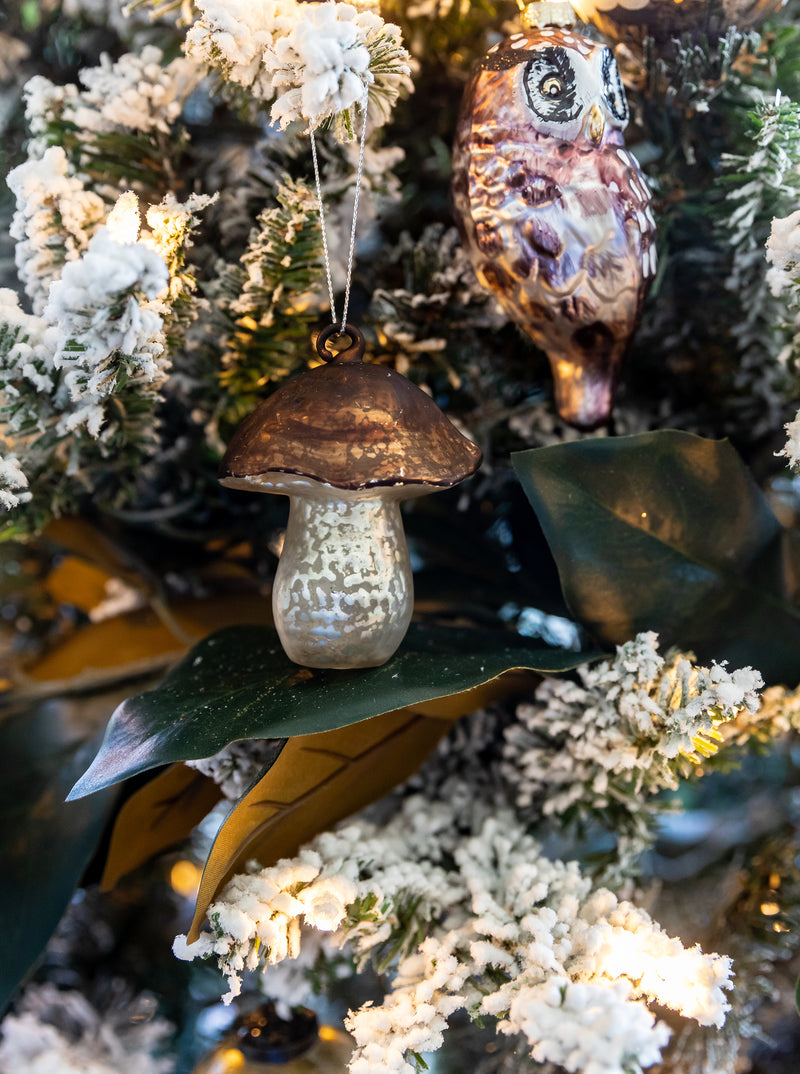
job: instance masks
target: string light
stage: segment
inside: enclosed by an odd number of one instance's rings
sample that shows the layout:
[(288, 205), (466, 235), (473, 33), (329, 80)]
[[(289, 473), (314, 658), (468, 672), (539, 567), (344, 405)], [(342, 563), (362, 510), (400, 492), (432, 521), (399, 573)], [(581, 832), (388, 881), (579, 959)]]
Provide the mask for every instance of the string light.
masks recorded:
[(170, 872), (170, 885), (177, 894), (185, 898), (192, 898), (196, 896), (202, 874), (200, 868), (194, 863), (188, 860), (180, 860), (173, 865)]

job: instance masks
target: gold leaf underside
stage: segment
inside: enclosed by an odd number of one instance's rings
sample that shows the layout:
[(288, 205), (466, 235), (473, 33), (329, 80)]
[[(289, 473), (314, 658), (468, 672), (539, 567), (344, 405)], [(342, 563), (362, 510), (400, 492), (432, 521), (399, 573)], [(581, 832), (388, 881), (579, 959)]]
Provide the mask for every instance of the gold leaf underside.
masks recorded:
[(129, 798), (117, 816), (100, 886), (103, 891), (111, 890), (122, 877), (153, 857), (187, 838), (191, 831), (210, 811), (223, 796), (214, 781), (180, 762), (162, 772)]

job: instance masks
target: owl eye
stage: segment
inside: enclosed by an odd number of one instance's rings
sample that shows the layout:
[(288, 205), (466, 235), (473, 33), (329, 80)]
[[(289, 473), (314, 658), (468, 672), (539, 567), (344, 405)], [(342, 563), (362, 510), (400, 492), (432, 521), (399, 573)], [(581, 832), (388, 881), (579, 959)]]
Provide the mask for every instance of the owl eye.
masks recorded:
[(604, 49), (602, 57), (602, 68), (603, 92), (611, 112), (623, 125), (627, 123), (629, 116), (628, 106), (624, 89), (616, 62), (610, 49)]
[(568, 51), (561, 47), (549, 47), (537, 51), (524, 67), (523, 82), (527, 103), (534, 113), (543, 120), (564, 124), (576, 118), (581, 110), (576, 74)]
[(553, 99), (559, 97), (563, 90), (562, 82), (556, 77), (551, 76), (544, 79), (541, 83), (539, 89), (543, 96)]

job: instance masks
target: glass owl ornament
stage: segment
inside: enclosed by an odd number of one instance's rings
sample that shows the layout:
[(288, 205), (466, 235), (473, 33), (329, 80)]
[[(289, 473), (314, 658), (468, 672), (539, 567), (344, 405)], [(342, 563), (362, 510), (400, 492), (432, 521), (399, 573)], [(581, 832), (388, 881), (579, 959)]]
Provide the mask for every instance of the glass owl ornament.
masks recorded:
[(474, 72), (465, 93), (454, 146), (453, 200), (459, 230), (481, 283), (495, 295), (506, 312), (548, 356), (554, 378), (557, 409), (566, 422), (589, 430), (608, 420), (623, 361), (639, 319), (646, 290), (655, 273), (654, 221), (649, 188), (634, 157), (626, 149), (622, 133), (628, 121), (628, 108), (617, 65), (610, 49), (566, 27), (547, 26), (519, 32), (493, 47)]

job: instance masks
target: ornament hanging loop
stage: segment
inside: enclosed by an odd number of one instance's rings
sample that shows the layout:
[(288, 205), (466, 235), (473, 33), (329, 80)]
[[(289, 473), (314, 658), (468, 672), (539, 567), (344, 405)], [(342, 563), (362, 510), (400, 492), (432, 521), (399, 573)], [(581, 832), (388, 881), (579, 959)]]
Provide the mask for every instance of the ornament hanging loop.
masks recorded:
[[(327, 363), (335, 363), (339, 365), (352, 364), (362, 362), (365, 351), (365, 339), (360, 330), (353, 325), (348, 323), (341, 327), (335, 323), (328, 326), (320, 332), (316, 340), (316, 350), (319, 357)], [(346, 348), (337, 352), (333, 352), (327, 348), (328, 341), (335, 336), (348, 336), (351, 342)]]

